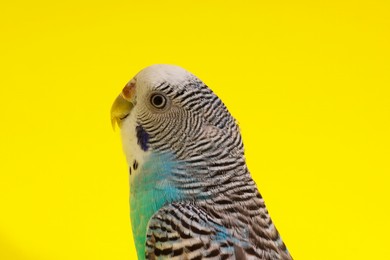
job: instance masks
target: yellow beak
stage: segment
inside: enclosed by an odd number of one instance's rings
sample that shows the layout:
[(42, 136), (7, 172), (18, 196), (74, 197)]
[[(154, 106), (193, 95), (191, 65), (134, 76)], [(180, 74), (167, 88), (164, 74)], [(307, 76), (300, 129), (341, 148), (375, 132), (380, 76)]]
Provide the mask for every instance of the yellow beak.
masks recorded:
[(135, 84), (134, 82), (130, 82), (130, 83), (126, 85), (122, 91), (122, 92), (115, 100), (111, 108), (111, 123), (114, 130), (115, 130), (115, 125), (117, 124), (120, 129), (122, 125), (122, 121), (130, 114), (131, 110), (134, 106), (132, 102), (133, 102), (135, 90)]

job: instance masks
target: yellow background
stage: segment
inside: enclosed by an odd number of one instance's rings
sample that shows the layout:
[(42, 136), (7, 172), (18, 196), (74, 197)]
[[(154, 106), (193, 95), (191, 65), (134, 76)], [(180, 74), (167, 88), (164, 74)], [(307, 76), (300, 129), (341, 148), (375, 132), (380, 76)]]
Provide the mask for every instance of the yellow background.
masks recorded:
[(134, 259), (135, 255), (129, 221), (127, 169), (121, 147), (119, 134), (111, 129), (109, 114), (111, 103), (128, 80), (143, 67), (156, 63), (172, 63), (184, 67), (200, 77), (218, 94), (238, 120), (242, 130), (249, 168), (265, 199), (272, 217), (295, 259), (390, 259), (389, 235), (390, 113), (389, 41), (390, 23), (390, 9), (387, 1), (205, 1), (68, 1), (2, 1), (0, 5), (0, 123), (0, 259), (46, 260), (85, 259)]

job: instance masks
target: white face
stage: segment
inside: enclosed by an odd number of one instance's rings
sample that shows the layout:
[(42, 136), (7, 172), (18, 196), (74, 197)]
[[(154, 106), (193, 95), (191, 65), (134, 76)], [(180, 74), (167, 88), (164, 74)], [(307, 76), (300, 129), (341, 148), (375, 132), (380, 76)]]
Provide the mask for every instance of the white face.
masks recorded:
[(154, 65), (143, 70), (134, 77), (127, 85), (135, 89), (130, 101), (133, 105), (130, 114), (121, 121), (121, 129), (122, 143), (127, 162), (132, 172), (131, 176), (135, 176), (137, 173), (137, 169), (134, 169), (134, 163), (138, 164), (136, 168), (140, 168), (150, 155), (151, 151), (150, 150), (144, 151), (139, 144), (136, 128), (138, 124), (138, 119), (142, 116), (154, 118), (161, 116), (174, 106), (178, 105), (173, 103), (163, 92), (158, 89), (161, 85), (168, 82), (177, 86), (184, 86), (191, 74), (179, 67), (160, 65)]
[(135, 111), (133, 111), (129, 116), (124, 119), (121, 130), (122, 144), (123, 150), (125, 154), (128, 166), (133, 168), (131, 169), (132, 173), (131, 176), (137, 175), (137, 169), (136, 171), (133, 166), (136, 162), (139, 166), (137, 167), (140, 168), (150, 155), (150, 151), (146, 151), (142, 150), (138, 144), (138, 140), (136, 130), (137, 125), (136, 120), (137, 120)]

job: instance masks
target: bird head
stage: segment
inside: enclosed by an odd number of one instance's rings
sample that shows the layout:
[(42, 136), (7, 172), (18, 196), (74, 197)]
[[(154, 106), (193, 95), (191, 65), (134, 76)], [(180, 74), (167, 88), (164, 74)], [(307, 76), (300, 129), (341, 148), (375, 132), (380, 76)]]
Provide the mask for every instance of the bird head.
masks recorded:
[(182, 160), (188, 160), (197, 156), (202, 156), (202, 160), (206, 161), (216, 159), (207, 157), (218, 150), (221, 155), (231, 156), (232, 154), (243, 155), (241, 138), (235, 121), (219, 98), (198, 78), (184, 69), (174, 65), (153, 65), (142, 70), (127, 83), (113, 104), (111, 111), (111, 119), (113, 126), (118, 125), (121, 130), (123, 144), (128, 163), (132, 163), (135, 154), (152, 152), (169, 153), (173, 154), (175, 158)]
[[(178, 103), (176, 102), (171, 103), (173, 98), (172, 94), (177, 94), (177, 92), (184, 92), (186, 87), (186, 83), (190, 83), (195, 77), (180, 67), (167, 65), (155, 65), (146, 68), (140, 72), (132, 79), (128, 82), (114, 102), (111, 109), (111, 121), (114, 128), (116, 124), (121, 128), (123, 123), (133, 110), (146, 113), (143, 117), (147, 117), (151, 120), (157, 119), (168, 115), (171, 109), (172, 105), (177, 107)], [(138, 118), (141, 120), (145, 118)]]

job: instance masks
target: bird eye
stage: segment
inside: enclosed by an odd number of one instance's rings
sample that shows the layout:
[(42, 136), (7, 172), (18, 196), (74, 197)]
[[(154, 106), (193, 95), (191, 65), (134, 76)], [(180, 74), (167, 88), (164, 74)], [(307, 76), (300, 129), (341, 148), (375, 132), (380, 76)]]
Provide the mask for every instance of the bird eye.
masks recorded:
[(161, 109), (165, 107), (167, 103), (166, 97), (160, 94), (155, 94), (151, 96), (150, 100), (152, 105), (156, 108)]

